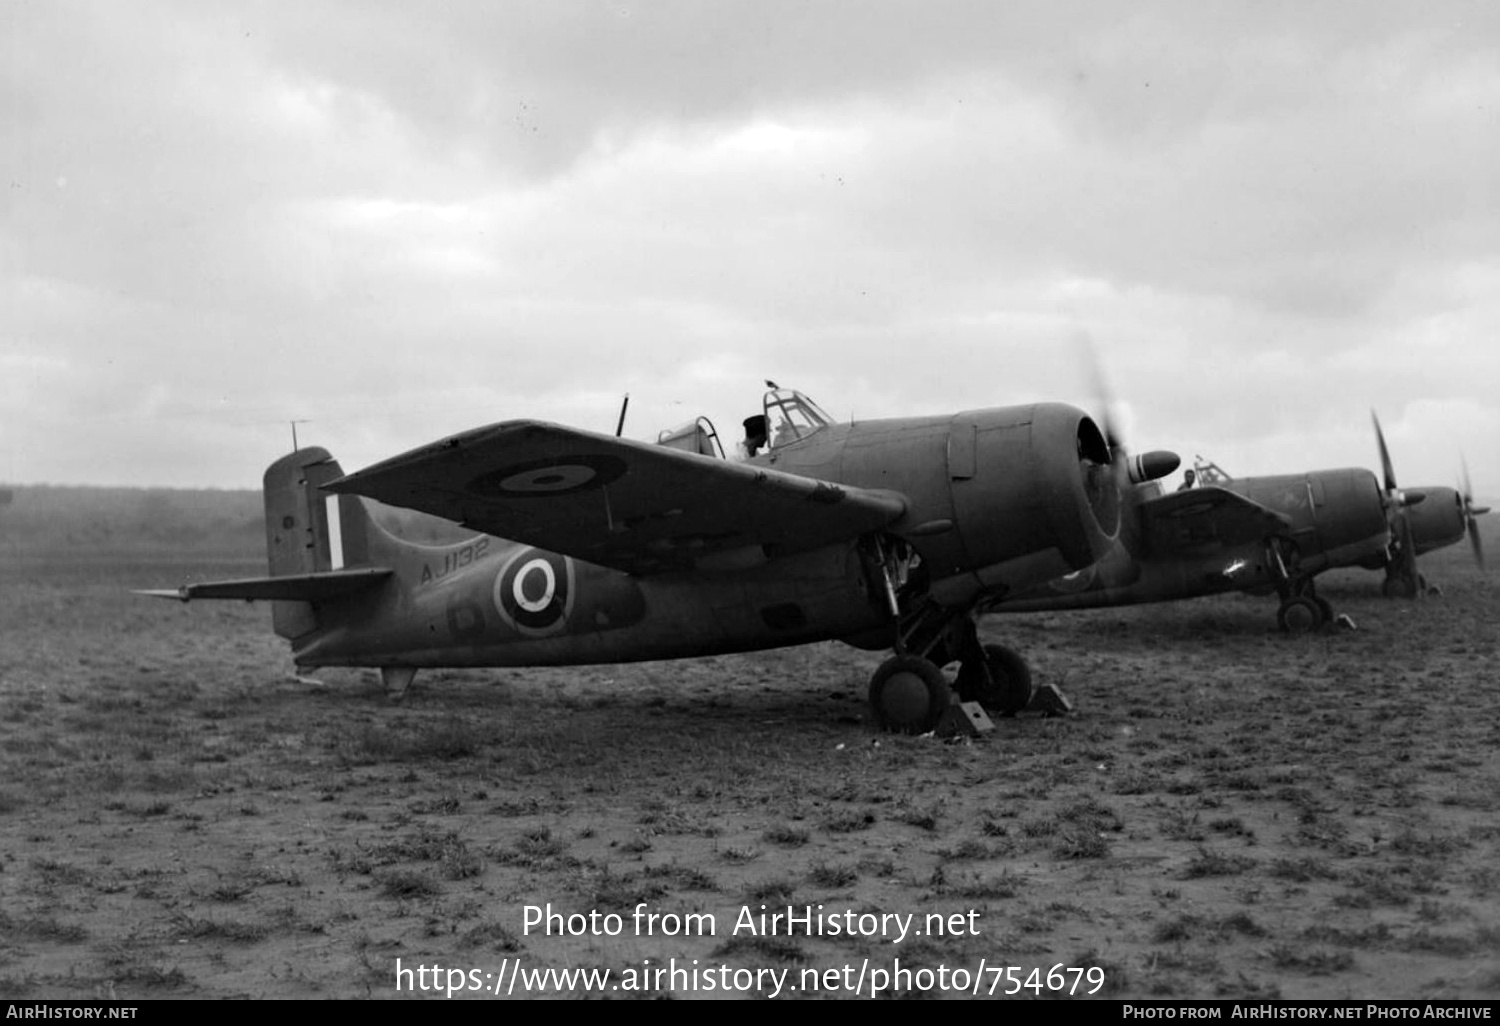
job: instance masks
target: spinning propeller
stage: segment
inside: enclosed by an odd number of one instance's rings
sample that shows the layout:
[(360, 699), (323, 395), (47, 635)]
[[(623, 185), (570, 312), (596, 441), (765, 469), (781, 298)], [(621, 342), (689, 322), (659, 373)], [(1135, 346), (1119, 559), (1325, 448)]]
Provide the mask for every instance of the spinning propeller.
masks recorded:
[(1114, 423), (1112, 397), (1106, 383), (1101, 361), (1090, 340), (1084, 339), (1087, 349), (1087, 363), (1093, 376), (1093, 389), (1099, 413), (1098, 424), (1109, 452), (1116, 493), (1119, 497), (1122, 514), (1128, 515), (1141, 499), (1134, 486), (1164, 477), (1177, 469), (1181, 461), (1175, 452), (1156, 450), (1134, 455), (1130, 455)]
[[(1466, 461), (1463, 462), (1463, 478), (1458, 489), (1436, 488), (1425, 490), (1402, 491), (1397, 485), (1391, 461), (1378, 418), (1372, 410), (1372, 417), (1381, 457), (1383, 474), (1383, 497), (1390, 529), (1392, 563), (1387, 569), (1386, 594), (1399, 594), (1416, 589), (1421, 580), (1416, 571), (1416, 557), (1419, 549), (1425, 550), (1457, 542), (1464, 533), (1468, 534), (1476, 563), (1483, 569), (1485, 562), (1476, 518), (1490, 510), (1475, 504)], [(1418, 513), (1411, 510), (1425, 499), (1433, 500)]]
[(1383, 474), (1383, 498), (1392, 539), (1392, 554), (1398, 565), (1396, 576), (1408, 583), (1414, 593), (1420, 579), (1416, 561), (1416, 547), (1406, 510), (1426, 499), (1425, 493), (1418, 491), (1406, 493), (1398, 487), (1387, 445), (1376, 413), (1372, 409), (1371, 414), (1380, 454)]
[(1461, 456), (1462, 466), (1461, 507), (1466, 529), (1470, 539), (1475, 560), (1482, 570), (1485, 566), (1482, 545), (1478, 529), (1477, 516), (1489, 513), (1489, 507), (1475, 506), (1469, 473), (1466, 461)]

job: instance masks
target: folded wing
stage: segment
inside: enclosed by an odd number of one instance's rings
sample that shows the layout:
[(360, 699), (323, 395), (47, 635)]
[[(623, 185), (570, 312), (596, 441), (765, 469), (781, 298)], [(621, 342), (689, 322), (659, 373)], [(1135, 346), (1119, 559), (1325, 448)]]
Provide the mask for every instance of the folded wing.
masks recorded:
[(1153, 555), (1199, 553), (1216, 548), (1237, 546), (1287, 533), (1292, 525), (1288, 518), (1234, 492), (1219, 487), (1199, 487), (1165, 494), (1142, 503), (1140, 510), (1146, 552)]
[(442, 517), (469, 528), (633, 573), (739, 566), (848, 539), (891, 523), (905, 513), (906, 500), (897, 493), (857, 488), (771, 469), (535, 421), (514, 421), (466, 432), (393, 458), (325, 485), (326, 490), (357, 494)]

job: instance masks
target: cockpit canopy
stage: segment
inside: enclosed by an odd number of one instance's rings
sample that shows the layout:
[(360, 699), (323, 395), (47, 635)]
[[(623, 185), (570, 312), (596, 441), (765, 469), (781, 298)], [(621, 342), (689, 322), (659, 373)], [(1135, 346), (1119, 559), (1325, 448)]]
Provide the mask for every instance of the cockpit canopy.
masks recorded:
[[(803, 394), (794, 390), (780, 388), (769, 382), (773, 387), (763, 395), (763, 413), (744, 419), (745, 439), (741, 446), (743, 456), (753, 456), (768, 446), (772, 449), (788, 446), (806, 438), (834, 422), (833, 418)], [(659, 432), (657, 444), (701, 455), (724, 458), (724, 449), (711, 422), (704, 416), (677, 427)]]
[(774, 449), (788, 445), (808, 437), (827, 425), (834, 423), (833, 418), (806, 396), (794, 390), (774, 388), (765, 393), (763, 403), (765, 422), (770, 447)]

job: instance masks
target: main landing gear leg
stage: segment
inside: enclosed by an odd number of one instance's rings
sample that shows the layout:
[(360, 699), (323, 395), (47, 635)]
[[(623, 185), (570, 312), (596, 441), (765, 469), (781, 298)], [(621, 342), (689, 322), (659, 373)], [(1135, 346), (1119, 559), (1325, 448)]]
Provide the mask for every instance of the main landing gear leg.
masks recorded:
[(1415, 556), (1414, 542), (1408, 520), (1404, 516), (1393, 526), (1392, 539), (1389, 547), (1385, 578), (1382, 584), (1382, 594), (1387, 598), (1396, 598), (1408, 600), (1417, 599), (1426, 592), (1426, 583), (1418, 569)]
[(1297, 573), (1298, 562), (1295, 546), (1289, 543), (1284, 555), (1280, 541), (1273, 539), (1268, 546), (1269, 563), (1275, 568), (1281, 602), (1277, 612), (1277, 622), (1283, 632), (1293, 635), (1312, 633), (1333, 622), (1335, 615), (1331, 604), (1317, 595), (1313, 578)]
[[(882, 730), (920, 735), (937, 729), (953, 703), (953, 690), (941, 668), (958, 659), (960, 666), (955, 685), (963, 701), (976, 701), (993, 715), (1013, 715), (1031, 704), (1034, 694), (1030, 671), (1022, 657), (1004, 646), (979, 644), (974, 607), (944, 607), (928, 599), (903, 595), (902, 588), (915, 560), (902, 545), (874, 536), (863, 553), (869, 578), (876, 594), (890, 612), (895, 654), (881, 665), (870, 681), (869, 701), (873, 717)], [(1057, 689), (1048, 689), (1039, 707), (1050, 713), (1069, 711), (1070, 705)]]
[[(919, 735), (935, 730), (952, 703), (951, 688), (939, 665), (924, 655), (940, 645), (945, 614), (935, 605), (904, 615), (899, 591), (910, 568), (910, 559), (897, 544), (889, 546), (876, 535), (866, 556), (868, 569), (877, 582), (893, 626), (895, 654), (878, 668), (869, 684), (869, 704), (876, 723), (884, 731)], [(913, 646), (914, 639), (923, 642)]]
[(1424, 576), (1419, 574), (1415, 580), (1397, 563), (1387, 565), (1385, 578), (1382, 582), (1381, 588), (1383, 597), (1409, 600), (1418, 598), (1428, 590)]
[(980, 646), (976, 625), (971, 618), (965, 618), (958, 647), (960, 666), (956, 681), (961, 700), (978, 702), (990, 714), (998, 716), (1012, 716), (1026, 708), (1033, 696), (1032, 677), (1027, 663), (1011, 649), (994, 644)]
[(1302, 578), (1288, 582), (1288, 586), (1282, 590), (1282, 600), (1277, 613), (1278, 624), (1283, 632), (1294, 635), (1316, 632), (1334, 621), (1335, 614), (1330, 603), (1316, 594), (1315, 587), (1311, 578)]
[[(940, 667), (956, 658), (961, 662), (955, 685), (962, 700), (977, 702), (993, 715), (1012, 716), (1031, 705), (1034, 693), (1029, 667), (1018, 654), (1000, 645), (980, 645), (973, 614), (945, 612), (931, 608), (905, 618), (898, 631), (897, 654), (881, 665), (870, 682), (870, 704), (876, 723), (886, 731), (917, 734), (936, 730), (952, 703), (952, 690)], [(1071, 707), (1064, 697), (1053, 691), (1045, 710), (1064, 713)]]

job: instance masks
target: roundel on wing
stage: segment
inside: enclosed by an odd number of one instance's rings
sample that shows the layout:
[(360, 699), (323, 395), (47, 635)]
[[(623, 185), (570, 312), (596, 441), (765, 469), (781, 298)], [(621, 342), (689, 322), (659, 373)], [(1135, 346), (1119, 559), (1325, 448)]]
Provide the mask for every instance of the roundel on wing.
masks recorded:
[(520, 551), (506, 562), (496, 578), (493, 593), (494, 603), (502, 618), (520, 633), (536, 637), (560, 633), (565, 627), (573, 605), (573, 570), (571, 561), (567, 557), (533, 548)]
[(522, 498), (554, 496), (602, 487), (623, 476), (627, 468), (625, 461), (610, 455), (594, 454), (567, 456), (526, 462), (499, 468), (474, 478), (469, 482), (468, 489), (476, 494), (504, 498)]

